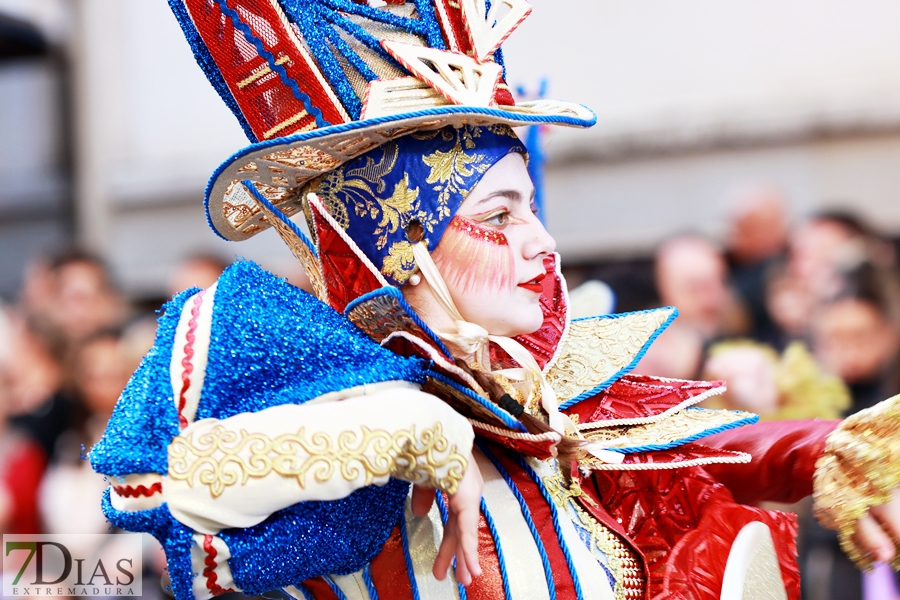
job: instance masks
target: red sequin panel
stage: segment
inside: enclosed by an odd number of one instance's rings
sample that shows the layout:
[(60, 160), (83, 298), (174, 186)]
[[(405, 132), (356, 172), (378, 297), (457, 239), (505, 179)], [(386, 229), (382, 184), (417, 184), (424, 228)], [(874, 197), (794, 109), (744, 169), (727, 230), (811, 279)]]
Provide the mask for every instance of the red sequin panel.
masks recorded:
[(395, 527), (379, 554), (371, 562), (371, 577), (379, 598), (387, 598), (399, 600), (413, 600), (412, 588), (409, 579), (405, 561), (405, 556), (399, 527)]
[[(542, 282), (543, 290), (540, 300), (544, 321), (540, 328), (534, 333), (517, 336), (513, 338), (530, 351), (542, 369), (553, 356), (561, 339), (566, 324), (567, 302), (563, 291), (562, 280), (556, 268), (556, 254), (547, 257), (544, 261), (544, 265), (547, 275)], [(517, 366), (507, 354), (495, 344), (491, 344), (490, 349), (492, 363), (501, 368)]]
[(316, 600), (340, 600), (325, 580), (321, 577), (316, 577), (303, 582), (303, 584)]
[(762, 521), (771, 527), (788, 591), (799, 590), (794, 540), (795, 524), (787, 515), (736, 504), (727, 490), (700, 467), (654, 471), (595, 472), (591, 478), (596, 498), (600, 498), (604, 508), (624, 529), (626, 534), (644, 555), (649, 573), (648, 597), (657, 600), (676, 598), (687, 600), (710, 600), (718, 598), (728, 552), (740, 528), (751, 521)]
[[(479, 517), (478, 534), (478, 551), (479, 563), (482, 570), (482, 575), (473, 579), (472, 583), (466, 588), (466, 593), (469, 600), (493, 600), (505, 597), (502, 576), (499, 564), (499, 560), (493, 538), (487, 525), (486, 520), (482, 513)], [(515, 567), (507, 563), (507, 569)]]
[(629, 374), (624, 376), (605, 390), (590, 398), (579, 402), (565, 411), (571, 415), (577, 415), (580, 423), (625, 419), (640, 419), (653, 417), (723, 385), (720, 381), (707, 382), (701, 381), (666, 381), (650, 376)]
[[(262, 140), (316, 128), (315, 119), (279, 75), (271, 70), (268, 62), (235, 26), (231, 18), (224, 14), (214, 0), (183, 0), (196, 28), (208, 49), (239, 107), (257, 139)], [(337, 100), (325, 83), (317, 67), (299, 44), (275, 0), (228, 0), (227, 6), (239, 14), (241, 22), (249, 27), (254, 35), (310, 99), (313, 106), (320, 110), (324, 119), (334, 125), (348, 120)]]
[(314, 215), (318, 251), (330, 306), (342, 314), (347, 305), (354, 300), (381, 287), (381, 283), (349, 245), (329, 223), (318, 214)]

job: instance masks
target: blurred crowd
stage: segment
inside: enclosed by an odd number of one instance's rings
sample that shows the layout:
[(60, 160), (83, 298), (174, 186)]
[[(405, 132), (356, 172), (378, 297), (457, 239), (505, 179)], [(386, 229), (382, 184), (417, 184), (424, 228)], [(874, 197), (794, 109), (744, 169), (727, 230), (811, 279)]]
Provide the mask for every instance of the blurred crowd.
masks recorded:
[[(130, 305), (103, 262), (93, 255), (71, 250), (58, 256), (36, 259), (25, 270), (23, 287), (15, 303), (0, 307), (0, 533), (108, 533), (109, 526), (100, 510), (99, 499), (107, 484), (103, 477), (92, 472), (84, 453), (99, 440), (122, 389), (155, 339), (155, 314)], [(217, 257), (204, 255), (188, 258), (171, 274), (170, 293), (191, 287), (211, 286), (227, 264)], [(148, 538), (145, 569), (161, 573), (164, 561), (155, 542)], [(144, 589), (153, 597), (153, 586)]]

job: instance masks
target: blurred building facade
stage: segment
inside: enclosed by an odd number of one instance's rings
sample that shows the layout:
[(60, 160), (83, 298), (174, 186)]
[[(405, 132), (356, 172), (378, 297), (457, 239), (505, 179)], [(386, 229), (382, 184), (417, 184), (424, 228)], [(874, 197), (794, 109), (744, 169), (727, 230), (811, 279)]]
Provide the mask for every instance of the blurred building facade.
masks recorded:
[[(511, 84), (532, 87), (548, 76), (551, 96), (579, 101), (598, 112), (598, 125), (588, 132), (547, 131), (546, 207), (549, 226), (567, 261), (646, 253), (664, 237), (688, 229), (721, 236), (734, 188), (759, 181), (782, 188), (796, 216), (838, 204), (852, 206), (876, 226), (896, 235), (900, 227), (900, 4), (879, 0), (862, 4), (847, 0), (620, 2), (609, 0), (532, 0), (534, 13), (508, 41), (504, 48)], [(158, 296), (174, 263), (200, 251), (251, 258), (274, 270), (289, 269), (293, 258), (274, 236), (264, 234), (239, 245), (219, 240), (206, 225), (202, 207), (203, 188), (214, 167), (247, 142), (236, 121), (205, 80), (164, 0), (0, 0), (0, 12), (34, 24), (63, 58), (37, 67), (34, 59), (6, 61), (0, 69), (0, 210), (4, 220), (0, 248), (8, 263), (71, 238), (106, 257), (123, 287), (135, 297)], [(0, 294), (9, 294), (16, 281), (0, 281)], [(53, 213), (59, 217), (49, 225), (37, 217)], [(9, 270), (21, 272), (21, 261)]]

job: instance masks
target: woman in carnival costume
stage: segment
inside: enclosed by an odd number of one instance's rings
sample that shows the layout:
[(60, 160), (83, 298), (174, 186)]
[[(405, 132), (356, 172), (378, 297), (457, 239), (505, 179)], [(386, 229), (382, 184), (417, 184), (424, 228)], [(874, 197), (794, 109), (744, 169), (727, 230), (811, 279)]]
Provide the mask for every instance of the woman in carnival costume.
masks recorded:
[[(900, 410), (895, 399), (841, 422), (807, 421), (755, 424), (754, 414), (691, 407), (724, 389), (720, 382), (677, 381), (628, 374), (648, 346), (676, 315), (674, 308), (570, 321), (553, 241), (532, 211), (526, 151), (509, 127), (545, 123), (587, 128), (596, 118), (582, 106), (550, 100), (515, 103), (506, 85), (499, 45), (531, 11), (524, 0), (413, 0), (376, 7), (344, 0), (170, 0), (200, 65), (254, 142), (218, 168), (207, 190), (207, 211), (213, 230), (228, 240), (243, 240), (271, 226), (284, 239), (311, 276), (315, 298), (246, 262), (235, 263), (210, 289), (185, 291), (165, 306), (154, 347), (127, 387), (90, 461), (112, 481), (102, 503), (109, 520), (124, 529), (150, 532), (164, 544), (175, 598), (206, 598), (232, 590), (253, 594), (280, 587), (299, 598), (357, 599), (508, 598), (796, 598), (799, 594), (793, 516), (752, 507), (761, 500), (792, 501), (814, 492), (819, 521), (839, 531), (845, 548), (861, 566), (893, 559), (898, 530)], [(309, 237), (288, 218), (302, 210), (309, 226)]]

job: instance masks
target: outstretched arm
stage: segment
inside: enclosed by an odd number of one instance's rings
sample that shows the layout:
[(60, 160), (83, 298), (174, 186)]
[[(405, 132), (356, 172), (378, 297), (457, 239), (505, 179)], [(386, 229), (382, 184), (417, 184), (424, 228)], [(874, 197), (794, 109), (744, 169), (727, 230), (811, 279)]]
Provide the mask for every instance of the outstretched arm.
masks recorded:
[(755, 504), (761, 501), (794, 502), (811, 494), (813, 490), (813, 477), (817, 460), (822, 456), (828, 435), (839, 425), (839, 421), (805, 420), (764, 422), (731, 430), (703, 439), (701, 444), (717, 448), (748, 453), (753, 457), (750, 463), (738, 465), (711, 465), (705, 468), (730, 490), (739, 503)]

